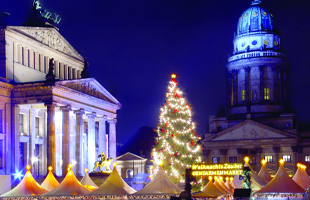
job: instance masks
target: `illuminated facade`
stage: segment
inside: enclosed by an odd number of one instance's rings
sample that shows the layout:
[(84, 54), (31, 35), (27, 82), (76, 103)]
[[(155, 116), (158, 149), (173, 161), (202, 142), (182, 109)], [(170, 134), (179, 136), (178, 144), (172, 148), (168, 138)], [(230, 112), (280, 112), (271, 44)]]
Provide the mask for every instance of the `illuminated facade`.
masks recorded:
[[(28, 164), (32, 165), (32, 171), (34, 175), (41, 176), (46, 175), (47, 167), (51, 165), (57, 176), (64, 175), (70, 162), (74, 164), (73, 170), (78, 176), (83, 175), (85, 167), (92, 169), (99, 153), (103, 152), (110, 157), (116, 158), (116, 126), (117, 110), (121, 108), (121, 104), (98, 82), (93, 78), (81, 77), (81, 73), (86, 70), (88, 65), (83, 58), (60, 34), (56, 28), (48, 27), (4, 26), (0, 28), (0, 37), (2, 42), (0, 46), (0, 137), (0, 175), (9, 175), (21, 170)], [(54, 59), (54, 70), (51, 71), (56, 80), (46, 80), (50, 68), (51, 57)]]
[(233, 42), (233, 55), (228, 58), (227, 71), (227, 108), (225, 112), (221, 111), (214, 117), (210, 117), (209, 124), (209, 131), (203, 141), (205, 151), (205, 160), (210, 163), (237, 162), (242, 162), (242, 158), (247, 154), (251, 159), (252, 166), (258, 170), (260, 169), (260, 160), (264, 158), (268, 161), (267, 168), (273, 175), (279, 167), (278, 160), (282, 158), (287, 161), (285, 166), (290, 174), (293, 174), (296, 168), (296, 162), (302, 162), (309, 151), (308, 145), (300, 140), (302, 136), (297, 130), (297, 122), (295, 114), (291, 113), (289, 107), (288, 96), (287, 71), (289, 66), (289, 62), (281, 49), (279, 31), (273, 16), (262, 4), (261, 0), (254, 0), (249, 8), (244, 11), (240, 17), (237, 26), (237, 30)]

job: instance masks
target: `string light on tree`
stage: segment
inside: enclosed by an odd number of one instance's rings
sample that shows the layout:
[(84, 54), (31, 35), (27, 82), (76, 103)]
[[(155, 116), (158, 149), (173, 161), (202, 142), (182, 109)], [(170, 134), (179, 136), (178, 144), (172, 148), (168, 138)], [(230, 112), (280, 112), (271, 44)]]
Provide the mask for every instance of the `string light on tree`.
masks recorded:
[[(202, 146), (196, 143), (201, 139), (195, 131), (196, 124), (192, 120), (192, 114), (190, 105), (187, 103), (186, 99), (183, 95), (183, 92), (179, 89), (175, 74), (171, 74), (171, 78), (166, 95), (166, 102), (160, 110), (159, 123), (157, 127), (157, 131), (158, 135), (152, 154), (154, 161), (155, 169), (159, 166), (161, 162), (164, 169), (174, 183), (183, 182), (185, 181), (185, 169), (190, 167), (194, 163), (198, 163), (202, 162), (201, 158)], [(203, 181), (197, 180), (192, 184), (197, 185)]]

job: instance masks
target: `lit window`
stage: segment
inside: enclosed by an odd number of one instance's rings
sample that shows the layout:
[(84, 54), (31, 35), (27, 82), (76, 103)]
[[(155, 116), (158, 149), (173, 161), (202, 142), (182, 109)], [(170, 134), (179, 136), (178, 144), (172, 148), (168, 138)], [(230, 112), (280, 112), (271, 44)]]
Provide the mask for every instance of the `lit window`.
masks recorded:
[(35, 126), (36, 136), (39, 136), (39, 118), (37, 117), (35, 117)]
[(269, 100), (270, 98), (269, 88), (264, 88), (264, 100)]
[(19, 114), (19, 133), (23, 133), (24, 131), (23, 132), (24, 128), (24, 124), (23, 121), (24, 123), (24, 118), (23, 114)]
[(246, 93), (245, 90), (242, 90), (242, 101), (245, 101), (245, 97)]
[(220, 162), (220, 158), (218, 157), (213, 157), (212, 159), (212, 163), (219, 163)]
[(291, 156), (289, 155), (283, 155), (283, 157), (282, 157), (284, 161), (289, 162), (291, 162)]
[(229, 157), (229, 163), (237, 163), (237, 157)]
[(310, 162), (310, 155), (306, 155), (308, 156), (305, 156), (305, 162)]
[(273, 156), (265, 156), (264, 159), (268, 162), (270, 163), (273, 162)]

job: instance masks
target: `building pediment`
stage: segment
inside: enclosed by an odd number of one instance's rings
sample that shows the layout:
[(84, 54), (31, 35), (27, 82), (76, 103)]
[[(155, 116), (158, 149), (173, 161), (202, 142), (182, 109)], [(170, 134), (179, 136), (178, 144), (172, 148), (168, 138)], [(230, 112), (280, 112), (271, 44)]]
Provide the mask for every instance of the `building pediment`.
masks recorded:
[(97, 81), (93, 78), (88, 78), (84, 79), (68, 80), (62, 81), (58, 81), (55, 83), (56, 87), (59, 86), (59, 87), (68, 88), (83, 95), (83, 94), (100, 99), (110, 103), (115, 104), (121, 107), (121, 105), (119, 101), (112, 95)]
[(135, 160), (139, 160), (144, 161), (148, 159), (146, 159), (141, 157), (129, 152), (126, 153), (116, 158), (117, 161), (126, 161)]
[(208, 141), (223, 141), (242, 140), (252, 140), (273, 139), (280, 139), (297, 138), (297, 136), (291, 133), (285, 132), (265, 125), (251, 120), (247, 120), (245, 121), (240, 123), (221, 132), (217, 133), (217, 134), (205, 139), (206, 143)]
[(37, 27), (17, 26), (8, 26), (7, 29), (9, 31), (15, 31), (22, 34), (27, 36), (37, 41), (54, 49), (63, 53), (81, 60), (83, 60), (83, 58), (69, 43), (55, 28), (41, 27)]

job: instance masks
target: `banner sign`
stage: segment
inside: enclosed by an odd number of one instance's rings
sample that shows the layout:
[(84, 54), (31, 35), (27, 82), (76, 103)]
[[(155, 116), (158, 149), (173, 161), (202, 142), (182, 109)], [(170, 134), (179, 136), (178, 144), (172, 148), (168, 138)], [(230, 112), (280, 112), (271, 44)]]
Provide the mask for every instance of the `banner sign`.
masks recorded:
[(242, 175), (243, 171), (243, 164), (241, 163), (224, 163), (222, 164), (193, 164), (191, 170), (192, 168), (192, 175), (195, 176), (229, 176)]

